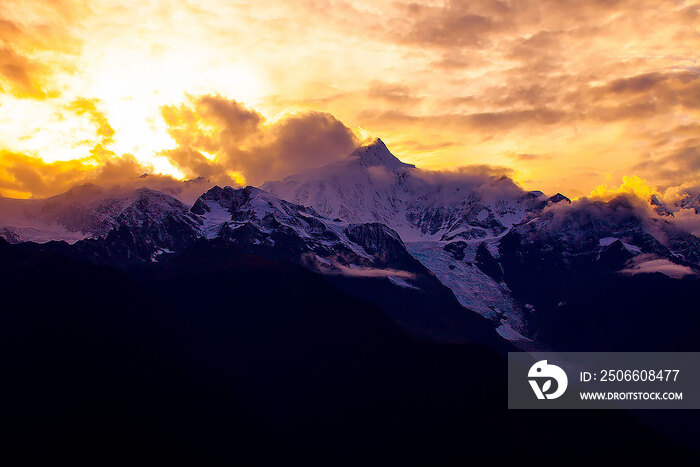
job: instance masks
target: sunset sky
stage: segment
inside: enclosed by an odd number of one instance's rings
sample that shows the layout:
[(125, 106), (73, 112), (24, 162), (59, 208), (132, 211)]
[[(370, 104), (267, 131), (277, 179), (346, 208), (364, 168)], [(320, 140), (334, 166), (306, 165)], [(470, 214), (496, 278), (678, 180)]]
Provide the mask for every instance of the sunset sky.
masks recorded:
[(524, 187), (576, 197), (611, 190), (620, 185), (651, 185), (661, 192), (676, 193), (700, 188), (700, 3), (693, 1), (517, 1), (384, 1), (278, 0), (232, 1), (0, 0), (0, 195), (11, 197), (49, 196), (86, 181), (117, 183), (149, 171), (186, 179), (202, 176), (220, 184), (258, 183), (341, 158), (366, 137), (381, 137), (399, 158), (427, 169), (452, 170), (471, 165), (487, 165), (509, 174)]

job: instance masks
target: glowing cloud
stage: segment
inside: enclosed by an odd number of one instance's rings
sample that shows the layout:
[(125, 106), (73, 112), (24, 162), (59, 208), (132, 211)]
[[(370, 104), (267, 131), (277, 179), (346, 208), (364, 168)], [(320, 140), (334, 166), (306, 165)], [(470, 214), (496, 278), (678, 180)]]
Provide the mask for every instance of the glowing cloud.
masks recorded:
[(648, 185), (647, 181), (637, 176), (624, 176), (621, 184), (617, 187), (609, 187), (605, 185), (600, 185), (593, 190), (590, 194), (590, 198), (595, 199), (608, 200), (616, 197), (620, 195), (632, 195), (642, 200), (649, 201), (653, 195), (660, 196), (661, 194), (656, 187)]

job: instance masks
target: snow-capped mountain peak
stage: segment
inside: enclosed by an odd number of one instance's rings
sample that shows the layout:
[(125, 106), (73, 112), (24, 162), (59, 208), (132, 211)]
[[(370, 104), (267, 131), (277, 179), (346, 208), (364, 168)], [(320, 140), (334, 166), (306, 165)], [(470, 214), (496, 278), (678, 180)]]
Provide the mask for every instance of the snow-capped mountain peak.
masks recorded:
[(75, 187), (64, 193), (46, 199), (32, 200), (4, 199), (0, 200), (0, 234), (16, 242), (32, 241), (42, 243), (53, 240), (62, 240), (71, 243), (87, 238), (96, 238), (103, 237), (116, 228), (123, 227), (130, 229), (150, 228), (154, 225), (173, 220), (179, 223), (195, 225), (197, 221), (189, 211), (189, 207), (173, 197), (161, 191), (145, 188), (132, 189), (116, 187), (106, 188), (91, 184), (83, 184)]
[(377, 138), (369, 144), (361, 146), (347, 157), (347, 161), (356, 163), (363, 167), (372, 167), (381, 166), (391, 170), (395, 170), (401, 168), (415, 168), (414, 164), (408, 164), (401, 161), (389, 151), (387, 147), (381, 139)]
[(525, 192), (514, 184), (510, 179), (467, 174), (442, 175), (419, 170), (412, 165), (403, 163), (390, 152), (380, 139), (369, 145), (359, 148), (344, 160), (276, 182), (266, 182), (262, 188), (281, 198), (294, 203), (312, 207), (321, 214), (349, 222), (382, 222), (399, 232), (405, 241), (463, 237), (471, 239), (500, 235), (513, 225), (524, 220), (528, 211), (542, 204), (546, 198), (542, 193)]
[[(359, 148), (346, 159), (315, 170), (291, 176), (279, 182), (266, 182), (262, 187), (279, 197), (294, 203), (312, 207), (322, 215), (352, 223), (382, 223), (399, 233), (409, 252), (451, 289), (462, 305), (490, 318), (510, 319), (512, 329), (521, 330), (518, 305), (510, 298), (508, 289), (481, 271), (477, 265), (476, 252), (483, 242), (494, 243), (514, 225), (525, 221), (532, 212), (538, 211), (549, 203), (543, 193), (524, 191), (506, 177), (488, 176), (478, 172), (432, 173), (402, 162), (392, 154), (380, 139), (371, 144)], [(462, 253), (457, 261), (450, 252), (449, 242), (459, 243)], [(548, 201), (553, 204), (567, 199), (560, 195)]]
[(227, 186), (223, 188), (215, 186), (202, 195), (195, 203), (191, 209), (193, 213), (200, 216), (203, 220), (203, 233), (206, 238), (213, 238), (220, 235), (223, 228), (234, 228), (245, 223), (253, 224), (269, 232), (273, 225), (283, 224), (292, 228), (302, 228), (302, 219), (318, 216), (312, 208), (297, 205), (280, 199), (261, 189), (250, 186), (238, 189)]

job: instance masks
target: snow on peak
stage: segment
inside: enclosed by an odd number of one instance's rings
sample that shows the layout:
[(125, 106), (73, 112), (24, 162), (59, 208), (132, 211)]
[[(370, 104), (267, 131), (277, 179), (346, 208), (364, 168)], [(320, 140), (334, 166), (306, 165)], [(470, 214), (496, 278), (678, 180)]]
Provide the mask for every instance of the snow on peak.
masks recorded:
[(215, 186), (202, 195), (195, 203), (191, 209), (193, 213), (201, 217), (203, 221), (204, 235), (209, 238), (218, 236), (222, 228), (238, 226), (244, 224), (251, 224), (266, 231), (273, 225), (282, 224), (294, 229), (307, 223), (299, 219), (318, 216), (312, 208), (302, 206), (282, 200), (259, 188), (249, 186), (237, 189), (227, 186), (223, 188)]
[[(478, 245), (485, 241), (495, 241), (513, 226), (526, 220), (530, 212), (544, 207), (546, 198), (541, 192), (524, 192), (507, 177), (499, 178), (478, 172), (470, 173), (431, 173), (402, 162), (390, 153), (383, 141), (377, 139), (371, 144), (358, 148), (345, 159), (317, 169), (306, 171), (277, 182), (266, 182), (262, 187), (276, 196), (299, 205), (309, 206), (328, 218), (350, 223), (379, 223), (387, 225), (405, 245), (410, 254), (435, 274), (440, 281), (452, 290), (461, 304), (489, 318), (507, 319), (514, 330), (522, 329), (519, 308), (505, 285), (497, 283), (474, 264), (473, 257)], [(448, 241), (458, 241), (469, 244), (470, 258), (457, 261), (443, 248)]]
[(362, 167), (369, 167), (382, 166), (392, 170), (400, 168), (414, 168), (415, 166), (411, 164), (404, 163), (392, 154), (381, 139), (377, 138), (371, 143), (361, 146), (351, 153), (346, 159), (353, 161), (357, 160)]
[(13, 232), (12, 239), (19, 241), (32, 241), (42, 243), (54, 240), (61, 240), (73, 243), (84, 238), (105, 236), (111, 230), (121, 225), (130, 227), (148, 225), (173, 216), (183, 220), (189, 216), (187, 207), (175, 198), (163, 192), (146, 188), (133, 189), (121, 187), (106, 188), (91, 184), (83, 184), (72, 188), (66, 192), (49, 198), (25, 200), (3, 199), (0, 205), (0, 228), (7, 232)]
[(422, 171), (410, 164), (405, 164), (391, 154), (383, 142), (378, 139), (372, 143), (357, 149), (344, 160), (295, 175), (278, 182), (266, 182), (262, 188), (283, 199), (301, 205), (310, 206), (323, 215), (352, 223), (381, 222), (400, 233), (404, 241), (434, 239), (438, 240), (446, 236), (463, 236), (469, 239), (500, 235), (514, 224), (524, 221), (528, 211), (541, 203), (541, 194), (524, 192), (507, 177), (497, 178), (475, 173), (444, 174)]

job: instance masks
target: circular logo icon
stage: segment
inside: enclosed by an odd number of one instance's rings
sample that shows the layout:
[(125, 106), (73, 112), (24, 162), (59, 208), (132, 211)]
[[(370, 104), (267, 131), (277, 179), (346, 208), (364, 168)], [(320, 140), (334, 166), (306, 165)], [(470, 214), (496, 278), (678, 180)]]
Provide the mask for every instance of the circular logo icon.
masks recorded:
[(528, 373), (528, 380), (534, 392), (538, 399), (555, 399), (564, 394), (568, 384), (568, 379), (566, 373), (559, 366), (547, 363), (547, 360), (541, 360), (532, 365)]

